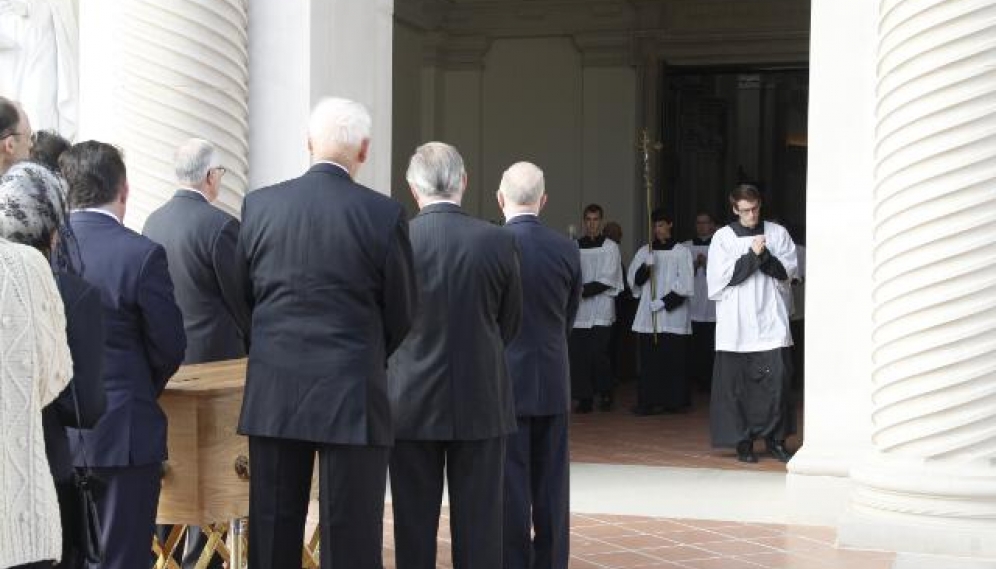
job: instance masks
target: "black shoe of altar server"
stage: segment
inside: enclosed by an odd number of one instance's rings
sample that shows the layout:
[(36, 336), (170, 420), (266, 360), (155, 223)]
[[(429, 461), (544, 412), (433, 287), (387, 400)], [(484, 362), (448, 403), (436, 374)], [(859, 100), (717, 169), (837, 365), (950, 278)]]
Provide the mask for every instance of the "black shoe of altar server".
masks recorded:
[(786, 447), (784, 441), (778, 440), (769, 440), (767, 443), (767, 449), (771, 456), (780, 461), (786, 463), (791, 459), (793, 455)]
[(758, 463), (758, 458), (753, 449), (753, 441), (749, 440), (745, 440), (738, 443), (736, 449), (738, 461), (746, 463)]
[(580, 414), (587, 414), (593, 412), (593, 404), (592, 399), (581, 399), (578, 403), (575, 409), (575, 413)]

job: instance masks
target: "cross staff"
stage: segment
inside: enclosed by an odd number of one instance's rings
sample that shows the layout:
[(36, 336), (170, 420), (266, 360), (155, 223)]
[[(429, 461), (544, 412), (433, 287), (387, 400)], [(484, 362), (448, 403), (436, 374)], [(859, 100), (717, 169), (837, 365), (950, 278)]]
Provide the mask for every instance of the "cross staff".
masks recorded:
[[(643, 171), (646, 197), (648, 228), (648, 254), (653, 256), (653, 244), (654, 236), (652, 215), (653, 205), (653, 191), (650, 170), (650, 150), (659, 151), (664, 147), (661, 142), (651, 142), (647, 128), (645, 126), (641, 131), (638, 146), (642, 153), (643, 161)], [(650, 273), (651, 301), (656, 299), (656, 281), (654, 277), (654, 265), (650, 265)], [(657, 344), (657, 312), (651, 311), (654, 344)]]

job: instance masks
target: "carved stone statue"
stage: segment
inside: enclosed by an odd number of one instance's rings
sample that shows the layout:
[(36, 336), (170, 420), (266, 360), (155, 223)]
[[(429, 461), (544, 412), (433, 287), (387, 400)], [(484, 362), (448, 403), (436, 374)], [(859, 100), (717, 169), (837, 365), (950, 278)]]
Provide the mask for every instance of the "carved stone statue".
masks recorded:
[(19, 101), (24, 107), (35, 129), (53, 129), (72, 141), (75, 137), (78, 123), (78, 24), (73, 0), (0, 0), (0, 94)]

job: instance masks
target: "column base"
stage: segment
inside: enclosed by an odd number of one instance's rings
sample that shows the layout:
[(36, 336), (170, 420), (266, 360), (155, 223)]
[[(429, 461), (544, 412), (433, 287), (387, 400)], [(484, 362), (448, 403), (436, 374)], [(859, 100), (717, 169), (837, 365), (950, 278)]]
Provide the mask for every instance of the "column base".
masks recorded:
[(880, 550), (943, 556), (951, 556), (991, 562), (996, 566), (996, 523), (963, 523), (959, 520), (941, 519), (926, 519), (922, 516), (898, 514), (860, 508), (852, 506), (844, 515), (838, 526), (838, 546), (846, 548)]
[(986, 462), (964, 463), (941, 463), (923, 459), (877, 456), (852, 471), (855, 486), (851, 502), (838, 527), (838, 545), (845, 547), (996, 560), (996, 471)]

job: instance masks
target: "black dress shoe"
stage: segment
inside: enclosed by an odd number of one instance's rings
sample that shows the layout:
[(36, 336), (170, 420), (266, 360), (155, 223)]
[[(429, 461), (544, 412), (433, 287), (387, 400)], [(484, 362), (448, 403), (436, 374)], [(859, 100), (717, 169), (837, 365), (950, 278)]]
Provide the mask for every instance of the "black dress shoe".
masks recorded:
[(791, 459), (793, 455), (786, 447), (783, 441), (767, 441), (767, 449), (771, 456), (783, 463), (787, 463)]
[(753, 441), (747, 440), (745, 441), (740, 441), (737, 445), (736, 449), (738, 461), (746, 463), (758, 463), (758, 458), (753, 449)]
[(587, 414), (593, 412), (593, 404), (591, 399), (583, 399), (579, 401), (577, 406), (575, 409), (575, 413), (580, 414)]

